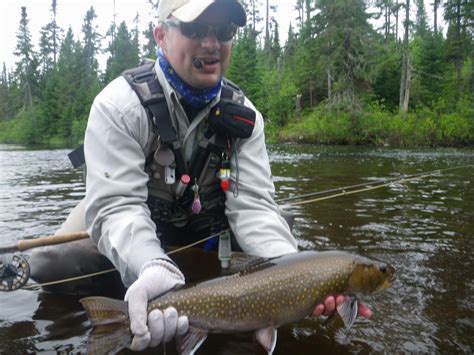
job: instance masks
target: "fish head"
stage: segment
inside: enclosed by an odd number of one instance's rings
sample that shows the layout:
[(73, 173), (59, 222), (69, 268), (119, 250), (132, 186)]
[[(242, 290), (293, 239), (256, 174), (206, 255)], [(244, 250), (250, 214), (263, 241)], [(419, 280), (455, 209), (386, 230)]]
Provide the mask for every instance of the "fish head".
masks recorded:
[(365, 294), (373, 293), (384, 290), (390, 286), (395, 277), (395, 268), (386, 263), (362, 257), (357, 257), (353, 263), (353, 268), (349, 278), (349, 290), (353, 292)]

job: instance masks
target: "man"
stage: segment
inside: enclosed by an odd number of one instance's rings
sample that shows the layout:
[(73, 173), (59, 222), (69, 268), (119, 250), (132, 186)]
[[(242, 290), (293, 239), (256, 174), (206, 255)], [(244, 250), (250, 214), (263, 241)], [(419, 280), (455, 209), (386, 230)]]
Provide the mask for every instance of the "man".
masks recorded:
[[(131, 349), (138, 350), (157, 345), (187, 331), (187, 317), (178, 315), (174, 308), (154, 311), (147, 315), (147, 301), (185, 283), (184, 276), (163, 250), (161, 242), (176, 243), (194, 241), (201, 230), (209, 232), (222, 230), (228, 223), (240, 248), (246, 253), (264, 257), (272, 257), (297, 252), (297, 243), (273, 199), (274, 188), (264, 141), (263, 119), (247, 99), (233, 107), (250, 116), (236, 118), (252, 126), (251, 133), (244, 138), (226, 132), (226, 127), (219, 133), (210, 128), (210, 117), (221, 114), (214, 109), (221, 104), (223, 93), (223, 76), (229, 64), (233, 36), (238, 26), (244, 26), (246, 22), (245, 11), (237, 0), (161, 0), (158, 9), (159, 23), (154, 32), (154, 37), (159, 47), (158, 56), (154, 69), (165, 98), (170, 119), (177, 138), (172, 144), (166, 144), (160, 123), (164, 116), (156, 118), (158, 131), (130, 84), (122, 77), (113, 81), (98, 95), (92, 107), (85, 138), (85, 152), (87, 167), (87, 183), (85, 203), (85, 218), (87, 229), (99, 251), (109, 259), (119, 271), (123, 282), (129, 288), (124, 298), (128, 301), (133, 337)], [(219, 147), (218, 141), (224, 136), (224, 144), (220, 151), (212, 153), (191, 182), (186, 169), (194, 164), (200, 146)], [(336, 303), (342, 303), (344, 296), (331, 296), (315, 309), (314, 315), (333, 313)], [(216, 175), (216, 163), (218, 171), (230, 168), (231, 176)], [(370, 311), (361, 306), (362, 315), (370, 316)], [(212, 154), (218, 157), (212, 164)], [(185, 166), (179, 166), (182, 159)]]

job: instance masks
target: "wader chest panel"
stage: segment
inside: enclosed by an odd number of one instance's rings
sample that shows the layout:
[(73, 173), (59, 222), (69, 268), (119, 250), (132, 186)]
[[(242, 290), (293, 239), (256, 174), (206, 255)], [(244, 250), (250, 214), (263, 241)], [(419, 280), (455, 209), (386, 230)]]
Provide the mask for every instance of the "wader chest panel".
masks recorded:
[[(222, 158), (230, 155), (230, 147), (235, 136), (229, 134), (225, 136), (220, 128), (216, 130), (208, 126), (204, 139), (198, 142), (198, 148), (194, 153), (189, 165), (185, 161), (180, 141), (172, 122), (165, 96), (154, 69), (154, 62), (149, 61), (137, 68), (127, 70), (122, 74), (136, 94), (147, 113), (151, 129), (154, 142), (152, 150), (147, 152), (146, 169), (150, 177), (148, 185), (149, 195), (147, 202), (158, 231), (164, 234), (167, 228), (180, 228), (186, 226), (196, 232), (206, 230), (214, 233), (228, 227), (227, 220), (224, 214), (225, 206), (225, 194), (221, 187), (218, 175), (222, 165)], [(235, 84), (225, 81), (221, 91), (221, 100), (219, 104), (233, 104), (238, 109), (250, 111), (254, 115), (247, 120), (255, 122), (255, 112), (243, 106), (244, 95)], [(201, 212), (197, 214), (191, 214), (191, 206), (196, 195), (191, 187), (198, 184), (200, 202), (202, 206)], [(180, 179), (185, 174), (190, 176), (190, 182), (181, 197), (177, 195), (177, 189)], [(173, 153), (170, 160), (169, 152)], [(175, 177), (169, 172), (175, 172)], [(214, 113), (218, 108), (210, 111)]]

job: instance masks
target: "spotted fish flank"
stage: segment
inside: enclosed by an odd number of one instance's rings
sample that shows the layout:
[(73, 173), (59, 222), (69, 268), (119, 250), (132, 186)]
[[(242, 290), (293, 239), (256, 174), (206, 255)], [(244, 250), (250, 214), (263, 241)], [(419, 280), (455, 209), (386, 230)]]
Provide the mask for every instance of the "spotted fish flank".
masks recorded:
[[(150, 302), (147, 310), (164, 309), (171, 306), (175, 307), (180, 315), (185, 315), (189, 318), (190, 330), (186, 336), (177, 340), (179, 353), (186, 354), (194, 352), (209, 333), (255, 331), (259, 342), (268, 353), (272, 352), (276, 342), (276, 327), (298, 321), (311, 314), (317, 304), (321, 302), (326, 295), (343, 293), (351, 295), (372, 293), (388, 287), (394, 276), (394, 268), (385, 264), (345, 252), (319, 252), (307, 251), (268, 260), (230, 276), (213, 279), (170, 292)], [(81, 300), (93, 325), (120, 323), (128, 327), (127, 307), (124, 302), (98, 297), (90, 297)], [(338, 309), (344, 321), (348, 327), (353, 323), (357, 309), (357, 302), (352, 298), (347, 298), (348, 303)], [(94, 353), (94, 341), (89, 341), (89, 352)], [(106, 333), (100, 332), (101, 347)], [(107, 311), (107, 319), (104, 319), (104, 311)]]

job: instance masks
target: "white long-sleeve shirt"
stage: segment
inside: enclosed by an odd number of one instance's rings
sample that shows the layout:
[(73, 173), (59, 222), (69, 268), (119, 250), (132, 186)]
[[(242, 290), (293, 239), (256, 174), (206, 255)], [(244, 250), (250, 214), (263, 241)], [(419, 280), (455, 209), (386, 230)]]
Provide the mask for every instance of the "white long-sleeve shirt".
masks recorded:
[[(109, 84), (95, 99), (90, 112), (85, 138), (85, 155), (87, 167), (85, 219), (88, 231), (101, 253), (108, 257), (121, 274), (124, 283), (127, 287), (136, 280), (144, 263), (157, 258), (168, 259), (162, 248), (146, 202), (148, 194), (147, 185), (149, 177), (144, 170), (147, 150), (152, 142), (147, 114), (136, 95), (124, 78), (120, 77)], [(297, 243), (273, 199), (274, 191), (269, 162), (264, 140), (263, 118), (257, 110), (255, 127), (250, 138), (237, 140), (237, 145), (231, 160), (231, 183), (234, 187), (238, 169), (238, 195), (234, 195), (232, 189), (226, 192), (226, 214), (237, 241), (244, 252), (263, 257), (273, 257), (297, 251)], [(201, 123), (206, 119), (210, 109), (221, 99), (219, 95), (190, 122), (179, 102), (178, 97), (164, 77), (160, 67), (156, 65), (157, 76), (165, 94), (173, 124), (182, 142), (185, 159), (189, 161), (197, 144)], [(246, 99), (245, 104), (254, 109), (251, 103)]]

